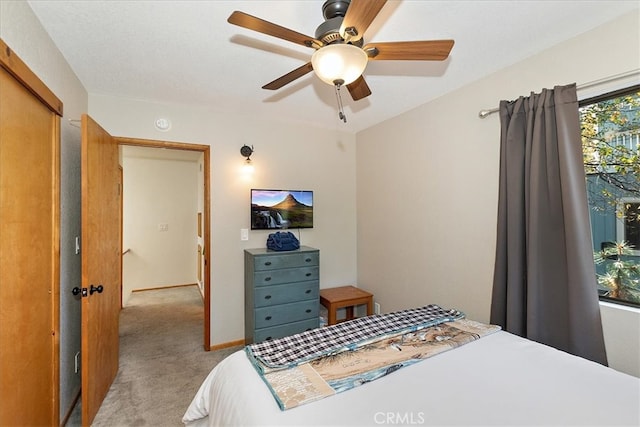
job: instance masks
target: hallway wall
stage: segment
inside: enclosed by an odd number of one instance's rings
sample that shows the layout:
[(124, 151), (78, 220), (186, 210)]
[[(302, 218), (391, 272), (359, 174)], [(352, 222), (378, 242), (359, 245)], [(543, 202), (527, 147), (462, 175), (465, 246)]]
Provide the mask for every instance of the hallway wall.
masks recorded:
[(123, 257), (123, 302), (125, 306), (133, 290), (154, 288), (197, 283), (197, 223), (198, 201), (198, 167), (197, 156), (192, 160), (183, 160), (154, 156), (154, 152), (165, 153), (170, 150), (123, 146), (123, 179), (124, 183), (123, 212), (123, 250), (130, 250)]

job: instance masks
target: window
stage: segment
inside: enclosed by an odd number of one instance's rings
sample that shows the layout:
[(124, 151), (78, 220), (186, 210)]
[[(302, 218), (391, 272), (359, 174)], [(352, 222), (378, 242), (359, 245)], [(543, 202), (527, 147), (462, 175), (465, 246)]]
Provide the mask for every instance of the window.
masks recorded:
[(600, 297), (610, 301), (640, 307), (640, 118), (640, 85), (625, 90), (582, 101), (579, 106), (582, 131), (583, 158), (586, 176), (593, 242)]

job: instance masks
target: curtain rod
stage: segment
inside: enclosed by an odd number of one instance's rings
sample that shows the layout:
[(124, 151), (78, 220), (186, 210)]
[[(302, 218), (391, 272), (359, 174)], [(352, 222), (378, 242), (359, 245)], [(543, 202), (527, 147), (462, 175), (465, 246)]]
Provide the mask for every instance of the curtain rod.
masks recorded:
[[(581, 90), (585, 89), (602, 84), (608, 83), (628, 77), (638, 74), (640, 74), (640, 69), (635, 69), (614, 75), (589, 82), (582, 84), (577, 86), (577, 90)], [(478, 116), (483, 119), (490, 115), (499, 111), (499, 108), (494, 108), (490, 109), (486, 109), (479, 111)]]

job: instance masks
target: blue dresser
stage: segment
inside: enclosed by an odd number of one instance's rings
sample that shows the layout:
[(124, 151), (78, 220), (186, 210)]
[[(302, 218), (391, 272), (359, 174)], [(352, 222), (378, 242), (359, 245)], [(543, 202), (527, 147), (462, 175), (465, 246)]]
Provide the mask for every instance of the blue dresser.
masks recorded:
[(249, 249), (245, 250), (245, 343), (249, 344), (282, 337), (319, 327), (319, 249), (302, 246), (299, 250), (283, 252), (272, 251), (265, 248)]

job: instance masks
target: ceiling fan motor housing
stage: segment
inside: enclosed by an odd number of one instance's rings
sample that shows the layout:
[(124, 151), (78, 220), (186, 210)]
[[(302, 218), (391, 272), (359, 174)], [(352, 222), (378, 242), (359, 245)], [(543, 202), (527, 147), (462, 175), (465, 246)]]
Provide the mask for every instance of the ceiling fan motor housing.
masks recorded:
[[(350, 3), (350, 0), (326, 0), (322, 7), (322, 10), (325, 21), (317, 27), (315, 34), (315, 38), (321, 41), (325, 44), (340, 43), (344, 41), (339, 32), (342, 22)], [(354, 45), (361, 47), (363, 44), (363, 40), (359, 39)]]

